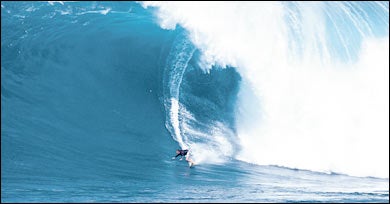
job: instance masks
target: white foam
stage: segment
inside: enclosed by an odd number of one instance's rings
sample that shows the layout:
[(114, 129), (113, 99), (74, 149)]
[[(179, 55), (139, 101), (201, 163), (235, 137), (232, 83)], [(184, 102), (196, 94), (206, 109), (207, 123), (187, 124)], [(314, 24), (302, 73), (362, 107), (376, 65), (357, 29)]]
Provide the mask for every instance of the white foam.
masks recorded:
[[(238, 95), (237, 116), (237, 133), (243, 148), (237, 158), (257, 164), (270, 164), (326, 172), (338, 172), (356, 176), (375, 176), (388, 178), (389, 166), (389, 73), (388, 5), (374, 4), (378, 10), (383, 9), (387, 16), (385, 22), (378, 26), (387, 26), (387, 35), (381, 39), (373, 38), (370, 21), (364, 21), (364, 16), (357, 16), (359, 12), (354, 13), (341, 3), (337, 4), (332, 8), (323, 9), (330, 5), (324, 2), (297, 3), (298, 13), (287, 9), (281, 2), (198, 2), (194, 3), (174, 2), (142, 2), (143, 6), (158, 6), (159, 22), (162, 28), (173, 29), (179, 24), (189, 31), (191, 40), (203, 53), (201, 64), (204, 69), (209, 69), (213, 64), (235, 66), (240, 74), (243, 82)], [(347, 43), (349, 39), (340, 33), (344, 27), (335, 25), (335, 31), (341, 43), (340, 53), (345, 52), (347, 63), (335, 58), (334, 41), (329, 40), (329, 31), (326, 26), (327, 18), (334, 21), (342, 20), (356, 27), (356, 36), (361, 37), (363, 43), (361, 47)], [(360, 50), (356, 61), (351, 61), (354, 50)], [(299, 37), (291, 38), (291, 29)], [(292, 20), (286, 23), (286, 14)]]
[(62, 1), (47, 1), (50, 5), (54, 5), (54, 3), (58, 3), (62, 5), (64, 5), (64, 2)]
[[(324, 67), (320, 69), (314, 69), (310, 66), (293, 68), (295, 71), (284, 71), (282, 76), (277, 72), (271, 72), (266, 75), (270, 78), (254, 82), (252, 87), (267, 87), (261, 93), (262, 118), (248, 121), (244, 121), (258, 116), (249, 111), (238, 111), (239, 135), (245, 149), (238, 158), (258, 164), (270, 164), (328, 172), (328, 171), (345, 173), (357, 176), (366, 176), (387, 177), (389, 170), (388, 156), (389, 150), (388, 142), (389, 128), (389, 80), (388, 75), (389, 63), (386, 59), (389, 53), (388, 38), (380, 40), (368, 40), (364, 43), (359, 60), (356, 64), (345, 67)], [(240, 99), (240, 107), (247, 107), (250, 100), (245, 96)], [(254, 92), (259, 91), (255, 88)]]
[(178, 100), (174, 98), (171, 98), (171, 106), (169, 114), (170, 114), (170, 122), (173, 128), (174, 134), (174, 138), (179, 144), (182, 149), (186, 149), (188, 148), (186, 144), (183, 141), (181, 132), (180, 127), (179, 115), (180, 107)]
[[(208, 125), (213, 128), (206, 133), (199, 130), (195, 130), (192, 126), (188, 125), (183, 125), (182, 129), (185, 134), (182, 134), (189, 148), (190, 148), (191, 158), (194, 162), (198, 164), (203, 163), (214, 163), (212, 164), (220, 163), (224, 163), (228, 157), (232, 156), (233, 152), (233, 146), (227, 138), (233, 134), (229, 129), (219, 122), (217, 122)], [(185, 120), (182, 122), (186, 123), (189, 122)]]
[(111, 10), (111, 8), (108, 8), (101, 10), (87, 11), (78, 13), (75, 15), (81, 15), (93, 13), (99, 13), (97, 14), (107, 15)]
[(29, 12), (33, 12), (37, 10), (38, 8), (33, 7), (35, 6), (32, 6), (28, 7), (25, 11)]

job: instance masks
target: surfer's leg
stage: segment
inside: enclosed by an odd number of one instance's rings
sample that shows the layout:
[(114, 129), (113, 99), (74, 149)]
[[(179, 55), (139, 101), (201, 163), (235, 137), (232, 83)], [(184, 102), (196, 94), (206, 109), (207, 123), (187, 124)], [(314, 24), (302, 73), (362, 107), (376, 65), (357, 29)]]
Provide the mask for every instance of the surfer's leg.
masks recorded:
[(188, 152), (185, 157), (186, 157), (186, 161), (190, 163), (189, 164), (191, 167), (194, 163), (190, 158), (189, 152)]
[(186, 161), (189, 161), (189, 152), (187, 152), (186, 156), (185, 154)]

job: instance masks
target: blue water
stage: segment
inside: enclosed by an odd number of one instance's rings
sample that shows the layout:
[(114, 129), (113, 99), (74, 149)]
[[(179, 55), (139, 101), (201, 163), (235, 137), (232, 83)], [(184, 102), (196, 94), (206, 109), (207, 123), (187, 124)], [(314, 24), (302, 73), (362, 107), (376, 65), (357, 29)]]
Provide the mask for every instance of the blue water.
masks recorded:
[[(214, 120), (228, 127), (228, 141), (236, 141), (234, 107), (241, 78), (232, 66), (224, 69), (216, 66), (208, 73), (199, 68), (198, 61), (200, 53), (187, 38), (187, 31), (179, 26), (174, 30), (163, 30), (158, 24), (152, 8), (146, 9), (134, 2), (72, 2), (58, 3), (36, 2), (1, 2), (1, 202), (226, 202), (389, 202), (389, 180), (375, 177), (355, 177), (334, 173), (327, 174), (318, 172), (275, 166), (263, 166), (246, 163), (230, 157), (223, 163), (205, 163), (189, 168), (186, 162), (171, 159), (179, 145), (172, 134), (174, 128), (169, 122), (169, 97), (180, 91), (180, 100), (197, 120), (190, 124), (206, 133), (213, 129), (203, 125)], [(177, 66), (180, 61), (187, 65), (179, 74), (182, 78), (180, 84), (172, 84), (172, 67)], [(240, 149), (240, 145), (233, 143), (233, 149)], [(210, 140), (204, 138), (200, 143), (206, 143)]]

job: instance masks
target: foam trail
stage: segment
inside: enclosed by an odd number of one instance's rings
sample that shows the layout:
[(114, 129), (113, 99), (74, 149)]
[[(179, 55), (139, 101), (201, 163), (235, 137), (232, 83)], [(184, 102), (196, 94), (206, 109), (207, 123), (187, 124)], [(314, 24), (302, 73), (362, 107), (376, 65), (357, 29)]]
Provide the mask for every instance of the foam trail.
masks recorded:
[(388, 139), (389, 131), (389, 94), (388, 62), (389, 44), (388, 2), (339, 2), (335, 3), (321, 2), (200, 2), (192, 3), (168, 2), (144, 2), (143, 6), (157, 6), (161, 28), (174, 29), (178, 23), (189, 32), (190, 39), (203, 54), (199, 63), (205, 69), (210, 69), (212, 65), (224, 66), (228, 65), (236, 67), (242, 78), (242, 84), (238, 95), (236, 121), (238, 135), (243, 150), (236, 158), (258, 164), (270, 164), (326, 172), (338, 172), (356, 176), (375, 176), (388, 178), (389, 166), (389, 143)]
[(181, 148), (186, 149), (189, 147), (183, 140), (182, 134), (180, 128), (180, 121), (179, 117), (181, 106), (179, 102), (180, 85), (182, 81), (183, 75), (188, 65), (189, 60), (191, 59), (195, 49), (191, 42), (187, 39), (183, 33), (180, 33), (176, 38), (167, 60), (166, 65), (164, 71), (164, 76), (166, 76), (164, 79), (164, 96), (166, 112), (167, 112), (166, 119), (166, 126), (175, 140), (178, 142)]
[[(166, 114), (166, 126), (172, 136), (178, 143), (182, 149), (189, 149), (190, 151), (191, 159), (197, 163), (221, 163), (225, 161), (225, 158), (233, 154), (233, 146), (230, 138), (234, 135), (230, 129), (225, 126), (221, 121), (208, 121), (204, 122), (198, 121), (192, 113), (188, 110), (184, 104), (180, 103), (180, 99), (182, 99), (180, 92), (183, 81), (183, 76), (188, 66), (189, 61), (192, 57), (196, 48), (189, 40), (185, 32), (179, 33), (174, 42), (167, 60), (164, 72), (164, 95)], [(195, 97), (192, 99), (196, 100), (196, 96), (188, 95), (184, 97)], [(214, 155), (211, 159), (209, 156), (210, 154)], [(187, 98), (186, 98), (186, 100), (192, 100)]]

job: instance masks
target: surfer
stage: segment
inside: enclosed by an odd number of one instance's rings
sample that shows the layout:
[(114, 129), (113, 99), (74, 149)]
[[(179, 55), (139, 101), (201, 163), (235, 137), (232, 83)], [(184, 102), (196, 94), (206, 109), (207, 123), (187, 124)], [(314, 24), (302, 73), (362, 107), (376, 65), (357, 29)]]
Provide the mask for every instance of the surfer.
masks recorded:
[(173, 159), (178, 158), (176, 157), (181, 156), (180, 159), (181, 160), (183, 156), (186, 156), (188, 152), (188, 150), (183, 150), (177, 149), (176, 152), (177, 155), (176, 156), (171, 159)]
[(176, 152), (177, 155), (174, 157), (172, 157), (172, 159), (176, 159), (179, 155), (180, 157), (181, 155), (180, 160), (182, 160), (182, 157), (185, 156), (186, 158), (187, 163), (188, 162), (190, 167), (195, 164), (194, 163), (189, 157), (189, 150), (183, 150), (177, 149)]

